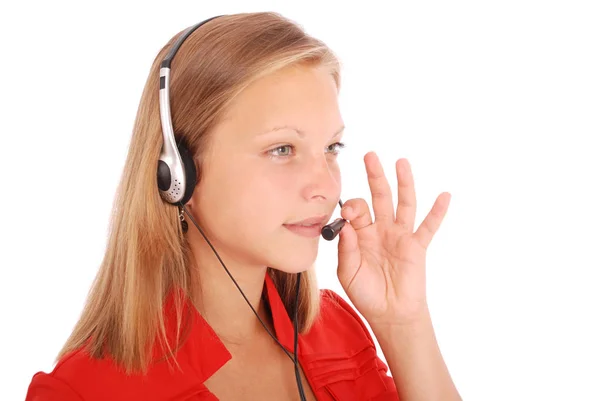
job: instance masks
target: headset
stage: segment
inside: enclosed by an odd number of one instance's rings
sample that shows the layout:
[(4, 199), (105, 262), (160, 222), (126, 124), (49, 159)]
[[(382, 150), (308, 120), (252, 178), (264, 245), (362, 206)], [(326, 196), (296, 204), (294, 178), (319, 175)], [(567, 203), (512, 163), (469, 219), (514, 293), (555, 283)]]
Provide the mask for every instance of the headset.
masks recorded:
[[(188, 28), (183, 32), (169, 51), (160, 65), (160, 86), (159, 93), (160, 115), (163, 139), (163, 143), (157, 166), (157, 184), (161, 198), (169, 204), (178, 205), (183, 210), (205, 239), (228, 274), (269, 335), (277, 342), (294, 364), (298, 388), (301, 400), (306, 400), (300, 376), (297, 354), (298, 338), (298, 324), (297, 319), (299, 290), (301, 273), (297, 273), (296, 290), (296, 299), (294, 303), (294, 352), (293, 357), (269, 330), (252, 306), (243, 292), (202, 230), (185, 206), (192, 196), (196, 183), (197, 172), (193, 157), (187, 145), (182, 136), (176, 136), (173, 128), (170, 107), (169, 86), (171, 65), (172, 61), (182, 44), (197, 28), (210, 21), (224, 15), (219, 15), (205, 20)], [(323, 227), (321, 231), (322, 237), (329, 241), (333, 240), (339, 233), (347, 221), (339, 217), (333, 222)], [(337, 203), (342, 207), (342, 200)], [(188, 227), (184, 226), (184, 233)]]

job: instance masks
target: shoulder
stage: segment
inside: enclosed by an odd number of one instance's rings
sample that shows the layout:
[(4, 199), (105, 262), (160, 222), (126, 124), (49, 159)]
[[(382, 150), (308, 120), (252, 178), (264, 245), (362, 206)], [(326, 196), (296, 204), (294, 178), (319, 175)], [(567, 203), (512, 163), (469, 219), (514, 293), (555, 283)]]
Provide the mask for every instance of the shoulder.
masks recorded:
[(52, 401), (56, 400), (73, 401), (84, 401), (84, 400), (67, 382), (41, 371), (34, 374), (27, 391), (25, 401)]
[(34, 374), (28, 388), (26, 397), (26, 401), (37, 401), (56, 400), (63, 399), (69, 401), (84, 401), (83, 394), (79, 391), (79, 387), (85, 389), (89, 384), (93, 384), (93, 380), (91, 380), (88, 367), (82, 362), (81, 351), (75, 351), (64, 356), (56, 365), (50, 373), (40, 371)]
[(166, 362), (162, 362), (153, 366), (146, 375), (137, 374), (127, 375), (109, 359), (100, 360), (91, 358), (82, 348), (67, 355), (61, 359), (50, 373), (38, 372), (33, 375), (26, 397), (26, 401), (94, 401), (99, 400), (126, 401), (175, 400), (186, 400), (192, 396), (198, 396), (208, 390), (198, 380), (189, 367), (181, 366), (186, 374), (179, 372), (175, 366), (170, 368)]

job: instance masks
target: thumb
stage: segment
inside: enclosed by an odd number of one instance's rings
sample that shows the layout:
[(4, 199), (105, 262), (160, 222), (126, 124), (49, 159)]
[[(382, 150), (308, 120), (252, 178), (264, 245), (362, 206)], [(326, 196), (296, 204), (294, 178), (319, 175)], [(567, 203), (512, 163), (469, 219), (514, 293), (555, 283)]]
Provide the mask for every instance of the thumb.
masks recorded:
[(360, 265), (361, 259), (361, 255), (358, 243), (357, 233), (350, 223), (347, 222), (339, 233), (338, 252), (338, 265), (337, 274), (341, 284), (345, 290), (347, 285), (354, 276)]

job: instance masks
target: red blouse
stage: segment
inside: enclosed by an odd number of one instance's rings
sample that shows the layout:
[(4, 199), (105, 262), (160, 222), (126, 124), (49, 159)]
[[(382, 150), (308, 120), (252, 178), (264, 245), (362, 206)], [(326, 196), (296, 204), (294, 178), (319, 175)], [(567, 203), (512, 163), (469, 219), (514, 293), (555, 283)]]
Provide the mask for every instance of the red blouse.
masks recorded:
[[(194, 318), (189, 336), (177, 354), (177, 360), (182, 369), (182, 373), (175, 367), (170, 371), (167, 361), (153, 363), (146, 376), (139, 375), (125, 376), (110, 359), (93, 360), (81, 349), (64, 356), (50, 373), (39, 372), (34, 375), (28, 389), (25, 401), (213, 401), (218, 400), (203, 383), (232, 357), (213, 330), (194, 308)], [(351, 306), (333, 290), (321, 289), (321, 315), (307, 334), (298, 336), (298, 360), (318, 401), (324, 401), (386, 401), (399, 400), (393, 379), (387, 375), (388, 367), (377, 355), (373, 340), (362, 320)], [(280, 296), (269, 274), (265, 278), (266, 291), (277, 339), (293, 356), (294, 329)]]

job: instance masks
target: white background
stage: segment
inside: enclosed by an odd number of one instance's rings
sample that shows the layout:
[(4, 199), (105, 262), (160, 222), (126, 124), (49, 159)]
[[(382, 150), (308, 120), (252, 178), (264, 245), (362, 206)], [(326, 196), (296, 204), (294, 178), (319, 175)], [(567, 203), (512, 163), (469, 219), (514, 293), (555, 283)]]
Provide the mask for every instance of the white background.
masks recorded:
[[(344, 198), (370, 197), (362, 156), (371, 149), (380, 154), (395, 193), (394, 161), (408, 157), (416, 180), (418, 225), (443, 190), (453, 194), (448, 213), (429, 249), (427, 262), (428, 296), (438, 341), (455, 383), (465, 400), (600, 400), (599, 292), (600, 208), (600, 14), (597, 1), (511, 1), (327, 2), (221, 1), (216, 4), (167, 0), (160, 2), (11, 2), (2, 6), (0, 24), (2, 87), (0, 95), (2, 168), (0, 315), (1, 329), (0, 400), (22, 400), (34, 372), (52, 370), (54, 358), (75, 324), (102, 257), (112, 200), (121, 173), (142, 88), (155, 55), (171, 36), (186, 27), (217, 14), (268, 10), (280, 12), (332, 47), (343, 62), (341, 104), (348, 146), (341, 156)], [(333, 289), (345, 297), (336, 277), (336, 242), (322, 242), (318, 263), (320, 287)]]

